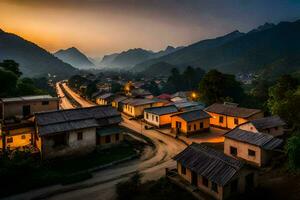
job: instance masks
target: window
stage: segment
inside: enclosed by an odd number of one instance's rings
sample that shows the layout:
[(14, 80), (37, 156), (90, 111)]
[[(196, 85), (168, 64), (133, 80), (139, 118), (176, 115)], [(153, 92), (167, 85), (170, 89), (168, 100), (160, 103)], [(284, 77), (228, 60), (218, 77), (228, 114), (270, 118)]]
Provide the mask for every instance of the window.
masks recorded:
[(176, 122), (176, 128), (181, 128), (181, 122)]
[(237, 154), (237, 148), (230, 146), (230, 154), (236, 156)]
[(200, 129), (204, 128), (204, 126), (203, 122), (200, 122)]
[(146, 113), (146, 119), (150, 118), (149, 117), (148, 113)]
[(185, 175), (186, 173), (186, 168), (183, 166), (181, 166), (181, 174)]
[(248, 155), (251, 156), (255, 157), (256, 153), (255, 151), (248, 149)]
[(234, 124), (237, 125), (239, 124), (238, 119), (239, 118), (234, 118)]
[(154, 121), (154, 116), (152, 114), (152, 121)]
[(77, 140), (82, 140), (83, 138), (83, 133), (81, 132), (77, 132)]
[(208, 187), (208, 179), (204, 177), (202, 177), (202, 184), (207, 187)]
[(223, 116), (219, 116), (219, 123), (223, 123), (224, 119), (224, 117)]
[(156, 116), (156, 122), (158, 122), (158, 116)]
[(115, 136), (115, 140), (118, 141), (119, 141), (119, 134), (116, 134)]
[(231, 193), (236, 193), (238, 189), (238, 179), (236, 179), (232, 181), (230, 187)]
[(218, 192), (218, 187), (216, 183), (212, 182), (212, 186), (211, 187), (212, 191), (216, 192), (217, 194)]
[(188, 125), (188, 131), (191, 131), (191, 125)]
[(111, 139), (110, 135), (106, 135), (108, 136), (105, 136), (105, 143), (111, 143)]
[(25, 140), (26, 139), (26, 135), (22, 135), (21, 138), (21, 139)]
[(194, 130), (198, 129), (197, 128), (195, 123), (194, 126)]
[(12, 137), (8, 137), (7, 139), (7, 143), (13, 143), (13, 138)]
[(49, 105), (49, 101), (42, 101), (42, 105)]

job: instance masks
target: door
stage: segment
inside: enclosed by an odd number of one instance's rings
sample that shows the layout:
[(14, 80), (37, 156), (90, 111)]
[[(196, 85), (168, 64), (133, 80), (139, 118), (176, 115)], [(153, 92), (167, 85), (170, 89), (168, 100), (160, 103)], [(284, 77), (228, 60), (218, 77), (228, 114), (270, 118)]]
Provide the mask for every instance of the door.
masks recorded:
[(31, 112), (30, 105), (24, 105), (23, 108), (23, 117), (25, 117), (29, 115), (30, 115)]
[(195, 186), (199, 185), (198, 184), (198, 178), (197, 173), (193, 172), (192, 173), (191, 175), (192, 177), (191, 176), (192, 180), (191, 184)]

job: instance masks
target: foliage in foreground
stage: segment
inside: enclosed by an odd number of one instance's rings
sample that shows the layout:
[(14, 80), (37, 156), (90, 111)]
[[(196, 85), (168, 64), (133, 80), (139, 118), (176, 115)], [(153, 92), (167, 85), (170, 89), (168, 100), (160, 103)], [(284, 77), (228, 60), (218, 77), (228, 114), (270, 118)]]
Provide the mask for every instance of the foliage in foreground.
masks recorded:
[(117, 184), (117, 190), (118, 200), (170, 200), (168, 199), (177, 200), (194, 200), (194, 197), (186, 191), (171, 183), (165, 178), (162, 178), (156, 181), (148, 181), (144, 183), (141, 183), (141, 174), (138, 173), (134, 175), (133, 174), (132, 178), (127, 181)]
[(288, 140), (286, 146), (286, 152), (288, 156), (288, 165), (291, 170), (296, 171), (300, 170), (300, 132), (295, 132)]

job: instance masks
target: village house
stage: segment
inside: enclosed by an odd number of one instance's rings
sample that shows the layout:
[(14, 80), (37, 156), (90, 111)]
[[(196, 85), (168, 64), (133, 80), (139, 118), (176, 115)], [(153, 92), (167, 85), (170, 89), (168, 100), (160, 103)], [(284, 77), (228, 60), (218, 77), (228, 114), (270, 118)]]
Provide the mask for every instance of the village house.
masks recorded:
[(116, 97), (112, 100), (112, 107), (116, 108), (118, 111), (122, 112), (123, 110), (123, 101), (129, 98), (125, 96), (118, 96)]
[(58, 110), (59, 108), (59, 100), (57, 97), (53, 97), (49, 95), (39, 95), (35, 96), (26, 96), (20, 97), (6, 98), (2, 98), (0, 99), (1, 119), (18, 118), (22, 118), (27, 117), (33, 115), (34, 112), (46, 111), (51, 110)]
[(169, 101), (171, 99), (171, 95), (166, 93), (162, 93), (164, 94), (161, 94), (155, 98), (167, 100)]
[(171, 106), (162, 106), (158, 107), (146, 108), (144, 111), (144, 119), (146, 123), (157, 127), (164, 127), (170, 125), (171, 125), (171, 115), (172, 115), (178, 112), (178, 109), (173, 105), (169, 105)]
[(9, 98), (4, 98), (0, 99), (1, 120), (0, 141), (0, 149), (6, 149), (10, 150), (17, 149), (21, 149), (29, 147), (33, 145), (32, 138), (35, 132), (33, 114), (36, 112), (52, 110), (57, 110), (59, 105), (58, 98), (47, 95), (39, 95), (37, 96), (29, 96)]
[(172, 95), (171, 96), (170, 101), (175, 102), (186, 102), (188, 101), (190, 96), (192, 92), (188, 91), (180, 91), (178, 92), (177, 92)]
[(152, 99), (137, 99), (129, 98), (131, 99), (127, 99), (122, 102), (124, 104), (123, 107), (123, 113), (133, 117), (142, 117), (144, 112), (144, 109), (152, 107), (155, 107), (162, 106), (166, 103), (162, 100)]
[(198, 109), (204, 109), (205, 107), (202, 103), (190, 101), (186, 102), (181, 102), (171, 103), (171, 105), (175, 105), (179, 111), (186, 111)]
[(98, 105), (111, 105), (112, 102), (115, 95), (112, 93), (107, 93), (100, 95), (96, 97), (96, 100), (95, 100)]
[[(193, 186), (200, 190), (200, 196), (204, 194), (219, 200), (223, 200), (237, 195), (243, 193), (249, 189), (256, 187), (258, 183), (258, 177), (257, 173), (246, 166), (243, 162), (226, 155), (202, 144), (193, 143), (173, 158), (177, 163), (177, 171), (179, 179), (183, 179), (187, 187)], [(178, 180), (171, 177), (171, 180)]]
[(110, 106), (95, 106), (93, 107), (72, 109), (37, 113), (35, 114), (36, 132), (34, 141), (36, 146), (39, 148), (43, 159), (49, 159), (64, 156), (69, 156), (89, 153), (95, 149), (97, 145), (103, 148), (116, 144), (123, 140), (123, 136), (118, 126), (121, 121), (120, 113)]
[(226, 129), (232, 129), (239, 125), (244, 123), (250, 120), (258, 119), (263, 117), (263, 113), (261, 110), (257, 109), (252, 109), (240, 107), (237, 106), (237, 104), (225, 103), (223, 104), (215, 103), (205, 109), (205, 111), (211, 115), (210, 121), (210, 125), (213, 126)]
[(247, 131), (256, 132), (260, 132), (269, 134), (275, 137), (276, 137), (280, 136), (284, 134), (284, 126), (287, 124), (278, 116), (271, 116), (262, 118), (258, 119), (255, 119), (245, 123), (238, 126), (239, 128)]
[(238, 127), (225, 134), (224, 149), (224, 154), (237, 158), (242, 159), (255, 166), (261, 167), (266, 165), (271, 158), (274, 154), (274, 150), (278, 148), (283, 144), (283, 140), (275, 138), (269, 134), (257, 132), (253, 132), (240, 129)]
[(181, 133), (182, 133), (188, 137), (189, 136), (195, 133), (196, 133), (208, 130), (210, 126), (209, 123), (210, 115), (204, 111), (200, 109), (196, 110), (193, 110), (180, 113), (171, 116), (171, 132), (176, 134)]

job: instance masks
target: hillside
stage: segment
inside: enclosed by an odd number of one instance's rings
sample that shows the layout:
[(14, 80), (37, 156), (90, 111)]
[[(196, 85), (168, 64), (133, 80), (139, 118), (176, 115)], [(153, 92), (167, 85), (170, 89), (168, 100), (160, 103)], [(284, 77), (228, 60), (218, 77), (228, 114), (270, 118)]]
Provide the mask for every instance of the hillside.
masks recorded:
[(234, 32), (219, 38), (201, 41), (186, 47), (174, 53), (162, 57), (158, 59), (153, 59), (137, 65), (133, 69), (139, 71), (144, 70), (155, 63), (160, 62), (165, 62), (182, 67), (189, 65), (196, 67), (200, 67), (205, 70), (214, 69), (229, 73), (248, 72), (255, 72), (263, 70), (264, 67), (280, 59), (287, 58), (292, 55), (298, 55), (300, 52), (300, 42), (299, 38), (300, 30), (300, 20), (295, 22), (282, 22), (277, 25), (268, 24), (264, 26), (244, 34), (238, 32)]
[(177, 68), (177, 66), (169, 64), (170, 63), (162, 62), (158, 62), (160, 63), (156, 63), (150, 66), (144, 71), (143, 70), (143, 74), (147, 75), (148, 76), (158, 76), (162, 75), (166, 76), (170, 75), (171, 71), (173, 68)]
[(72, 47), (65, 50), (60, 50), (53, 54), (56, 56), (56, 57), (69, 64), (79, 69), (82, 69), (95, 68), (95, 65), (90, 61), (88, 57), (81, 52), (76, 48), (74, 47)]
[(102, 66), (110, 68), (119, 68), (127, 70), (139, 63), (143, 62), (147, 60), (156, 58), (167, 55), (176, 51), (182, 48), (183, 47), (176, 47), (168, 46), (166, 49), (156, 52), (151, 51), (139, 48), (134, 49), (130, 49), (126, 51), (124, 51), (120, 53), (116, 53), (109, 55), (105, 55), (102, 60), (100, 64)]
[(42, 48), (33, 43), (22, 38), (14, 34), (8, 33), (0, 30), (0, 60), (8, 59), (12, 59), (20, 64), (20, 68), (24, 76), (32, 77), (37, 76), (45, 76), (48, 74), (56, 75), (62, 77), (67, 77), (73, 74), (77, 70), (68, 64), (63, 62)]

